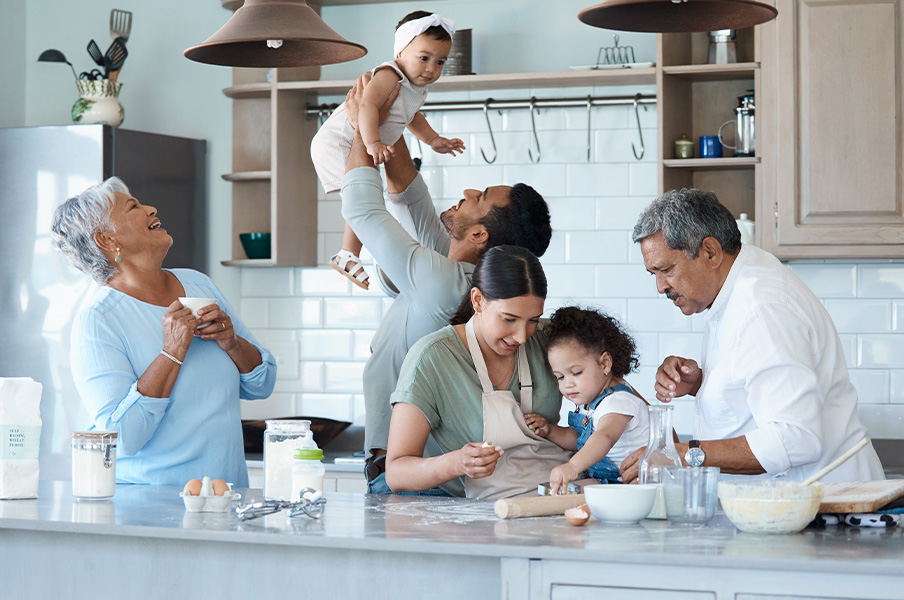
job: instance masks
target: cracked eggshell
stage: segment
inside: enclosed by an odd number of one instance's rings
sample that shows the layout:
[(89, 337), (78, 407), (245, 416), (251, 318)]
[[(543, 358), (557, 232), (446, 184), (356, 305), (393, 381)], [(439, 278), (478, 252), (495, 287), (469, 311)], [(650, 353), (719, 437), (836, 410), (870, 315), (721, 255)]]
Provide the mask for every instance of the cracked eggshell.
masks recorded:
[(576, 526), (580, 526), (586, 523), (590, 517), (590, 512), (589, 507), (585, 504), (565, 510), (564, 515), (569, 524)]

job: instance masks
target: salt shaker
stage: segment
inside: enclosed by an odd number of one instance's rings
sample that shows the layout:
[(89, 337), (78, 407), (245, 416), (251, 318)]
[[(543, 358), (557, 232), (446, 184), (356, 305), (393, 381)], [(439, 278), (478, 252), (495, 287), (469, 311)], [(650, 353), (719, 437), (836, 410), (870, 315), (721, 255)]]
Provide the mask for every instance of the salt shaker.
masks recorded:
[(115, 471), (117, 432), (103, 431), (72, 432), (72, 485), (73, 495), (79, 498), (97, 499), (113, 498), (115, 491)]
[(325, 468), (322, 462), (324, 452), (317, 448), (303, 448), (296, 451), (294, 455), (295, 460), (292, 469), (292, 478), (291, 501), (300, 501), (300, 494), (303, 489), (310, 488), (323, 493), (323, 480), (325, 473)]

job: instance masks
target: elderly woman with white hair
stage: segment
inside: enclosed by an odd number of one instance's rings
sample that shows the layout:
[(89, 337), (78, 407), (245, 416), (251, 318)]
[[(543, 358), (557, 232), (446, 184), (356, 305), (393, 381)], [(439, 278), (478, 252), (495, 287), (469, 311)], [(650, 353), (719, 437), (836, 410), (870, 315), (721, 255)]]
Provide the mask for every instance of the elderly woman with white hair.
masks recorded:
[[(120, 179), (113, 177), (64, 202), (55, 212), (51, 228), (54, 245), (78, 268), (102, 286), (89, 306), (82, 311), (75, 324), (71, 350), (74, 380), (93, 420), (90, 428), (118, 432), (117, 480), (121, 483), (183, 484), (190, 479), (211, 476), (245, 488), (248, 484), (238, 399), (258, 399), (270, 396), (277, 376), (275, 357), (258, 343), (219, 290), (205, 274), (188, 269), (162, 269), (162, 263), (173, 241), (161, 222), (154, 207), (140, 203)], [(177, 300), (181, 297), (215, 298), (219, 303), (199, 309), (197, 318)]]

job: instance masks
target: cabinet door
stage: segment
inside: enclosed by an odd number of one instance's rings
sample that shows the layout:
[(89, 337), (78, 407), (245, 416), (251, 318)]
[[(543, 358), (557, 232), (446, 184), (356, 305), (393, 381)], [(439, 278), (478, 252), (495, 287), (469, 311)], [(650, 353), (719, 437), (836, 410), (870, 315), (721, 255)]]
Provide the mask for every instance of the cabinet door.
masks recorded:
[(763, 245), (781, 258), (901, 257), (904, 253), (904, 172), (902, 150), (904, 111), (902, 75), (904, 68), (904, 0), (777, 0), (778, 16), (764, 40), (763, 74), (766, 87), (774, 86), (765, 109), (776, 111), (761, 124), (773, 133), (763, 137), (775, 140), (776, 148), (763, 150), (773, 155), (767, 165), (757, 227), (763, 227)]

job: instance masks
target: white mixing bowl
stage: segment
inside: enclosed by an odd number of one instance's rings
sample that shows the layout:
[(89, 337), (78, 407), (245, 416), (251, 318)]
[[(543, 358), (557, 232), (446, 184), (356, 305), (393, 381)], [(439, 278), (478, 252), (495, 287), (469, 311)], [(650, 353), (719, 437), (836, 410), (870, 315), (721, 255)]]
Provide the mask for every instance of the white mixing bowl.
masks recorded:
[(583, 491), (586, 502), (593, 516), (602, 522), (617, 523), (635, 523), (646, 517), (650, 513), (656, 496), (657, 486), (653, 485), (599, 484), (583, 486)]

